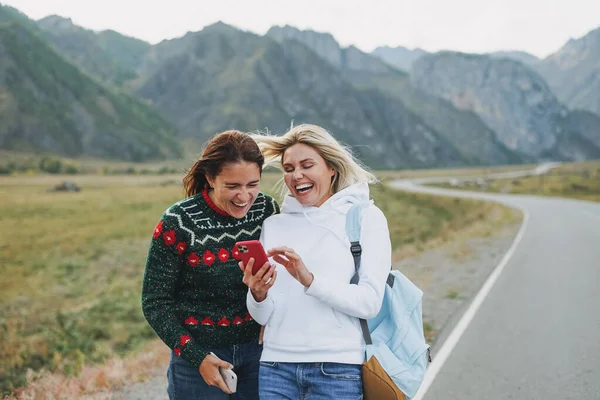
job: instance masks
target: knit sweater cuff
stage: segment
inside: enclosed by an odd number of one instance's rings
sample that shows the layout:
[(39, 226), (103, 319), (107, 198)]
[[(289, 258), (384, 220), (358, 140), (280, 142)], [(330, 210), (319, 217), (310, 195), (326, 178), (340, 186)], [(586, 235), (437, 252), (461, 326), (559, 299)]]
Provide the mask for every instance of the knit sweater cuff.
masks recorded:
[(191, 342), (181, 350), (180, 356), (186, 361), (193, 367), (198, 370), (205, 357), (209, 354), (209, 351), (205, 348), (197, 344), (198, 343)]

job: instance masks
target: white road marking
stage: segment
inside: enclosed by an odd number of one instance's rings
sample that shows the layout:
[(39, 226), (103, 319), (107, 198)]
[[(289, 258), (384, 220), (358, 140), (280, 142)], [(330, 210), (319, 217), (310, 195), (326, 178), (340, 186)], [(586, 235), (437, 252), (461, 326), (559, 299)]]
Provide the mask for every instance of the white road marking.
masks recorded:
[(529, 213), (525, 208), (517, 207), (523, 214), (523, 222), (518, 233), (509, 249), (501, 261), (488, 278), (460, 320), (435, 356), (427, 371), (421, 386), (413, 400), (421, 400), (426, 393), (449, 356), (464, 333), (481, 305), (488, 295), (496, 281), (518, 247), (523, 237), (529, 222)]

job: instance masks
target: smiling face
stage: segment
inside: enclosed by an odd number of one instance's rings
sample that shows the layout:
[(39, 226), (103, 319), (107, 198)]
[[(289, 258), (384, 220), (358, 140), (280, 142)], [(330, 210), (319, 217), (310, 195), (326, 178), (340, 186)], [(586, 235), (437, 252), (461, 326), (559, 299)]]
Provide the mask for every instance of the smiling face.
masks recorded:
[(327, 165), (326, 161), (323, 158), (315, 149), (305, 144), (297, 143), (286, 150), (282, 158), (284, 174), (284, 180), (290, 192), (302, 205), (319, 207), (332, 195), (331, 190), (331, 186), (332, 178), (335, 174), (335, 170)]
[(207, 179), (213, 190), (209, 191), (209, 196), (216, 206), (230, 215), (239, 219), (244, 217), (248, 212), (259, 192), (260, 176), (260, 167), (255, 163), (249, 162), (228, 163), (222, 167), (221, 171), (216, 177)]

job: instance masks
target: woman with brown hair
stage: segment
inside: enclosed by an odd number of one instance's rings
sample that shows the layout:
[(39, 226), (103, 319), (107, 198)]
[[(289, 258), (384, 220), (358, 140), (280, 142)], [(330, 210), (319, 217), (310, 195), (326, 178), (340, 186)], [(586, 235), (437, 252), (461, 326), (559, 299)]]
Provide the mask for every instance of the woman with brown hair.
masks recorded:
[[(184, 178), (184, 187), (189, 197), (169, 207), (156, 225), (149, 250), (142, 288), (142, 306), (145, 317), (158, 335), (172, 350), (168, 373), (168, 394), (171, 399), (258, 399), (258, 370), (262, 346), (258, 342), (260, 327), (249, 315), (246, 305), (247, 288), (242, 281), (242, 274), (237, 265), (240, 256), (234, 248), (237, 241), (260, 239), (261, 224), (268, 217), (279, 212), (278, 204), (269, 196), (258, 191), (264, 159), (255, 141), (246, 134), (236, 131), (228, 131), (217, 135), (209, 141), (201, 156)], [(238, 378), (236, 394), (232, 395), (219, 372), (219, 367), (233, 369)]]

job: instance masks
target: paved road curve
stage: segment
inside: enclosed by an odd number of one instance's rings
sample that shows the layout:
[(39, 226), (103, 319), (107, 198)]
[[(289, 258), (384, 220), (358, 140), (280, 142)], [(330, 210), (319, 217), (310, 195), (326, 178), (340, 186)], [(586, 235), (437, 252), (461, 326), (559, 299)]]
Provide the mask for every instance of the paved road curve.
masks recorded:
[(420, 392), (415, 399), (435, 400), (556, 399), (600, 400), (600, 204), (573, 200), (530, 196), (474, 193), (417, 186), (420, 181), (396, 181), (392, 185), (403, 190), (488, 199), (520, 208), (525, 214), (525, 222), (512, 248), (476, 297), (434, 358)]

